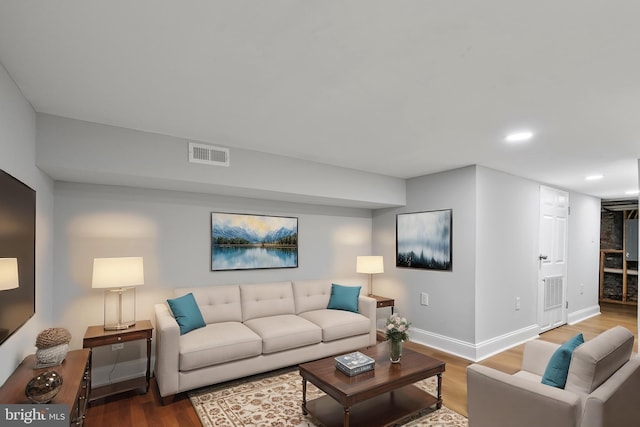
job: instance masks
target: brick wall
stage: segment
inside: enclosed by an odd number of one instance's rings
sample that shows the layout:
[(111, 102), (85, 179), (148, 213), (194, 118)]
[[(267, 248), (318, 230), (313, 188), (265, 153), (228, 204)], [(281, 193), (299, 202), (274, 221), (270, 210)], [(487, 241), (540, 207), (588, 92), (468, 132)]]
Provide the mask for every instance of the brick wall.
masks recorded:
[(614, 212), (603, 211), (601, 214), (601, 224), (600, 247), (602, 249), (623, 249), (623, 236), (624, 220), (622, 211), (612, 211)]

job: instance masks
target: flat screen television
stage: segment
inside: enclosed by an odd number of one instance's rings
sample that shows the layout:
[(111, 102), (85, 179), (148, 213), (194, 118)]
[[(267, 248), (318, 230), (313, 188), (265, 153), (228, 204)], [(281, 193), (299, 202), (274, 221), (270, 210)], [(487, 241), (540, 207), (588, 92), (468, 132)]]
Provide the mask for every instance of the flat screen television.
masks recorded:
[(0, 289), (0, 345), (13, 334), (35, 314), (35, 230), (36, 208), (36, 191), (0, 169), (0, 269), (1, 280)]

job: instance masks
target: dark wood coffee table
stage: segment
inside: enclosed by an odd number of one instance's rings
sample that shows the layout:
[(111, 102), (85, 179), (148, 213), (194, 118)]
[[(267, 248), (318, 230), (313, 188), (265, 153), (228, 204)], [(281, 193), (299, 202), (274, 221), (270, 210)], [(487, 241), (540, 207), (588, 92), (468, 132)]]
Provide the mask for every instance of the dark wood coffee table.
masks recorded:
[[(376, 346), (360, 351), (376, 360), (375, 369), (352, 377), (348, 376), (335, 368), (335, 359), (331, 357), (299, 365), (299, 372), (302, 377), (303, 391), (302, 411), (305, 415), (310, 413), (326, 426), (363, 426), (367, 427), (388, 425), (396, 422), (421, 410), (435, 405), (438, 410), (442, 405), (441, 387), (442, 383), (442, 374), (445, 370), (445, 363), (404, 347), (401, 363), (395, 364), (390, 363), (387, 343), (381, 343)], [(435, 375), (437, 378), (437, 396), (431, 395), (412, 384)], [(308, 402), (306, 398), (307, 380), (323, 391), (326, 395)]]

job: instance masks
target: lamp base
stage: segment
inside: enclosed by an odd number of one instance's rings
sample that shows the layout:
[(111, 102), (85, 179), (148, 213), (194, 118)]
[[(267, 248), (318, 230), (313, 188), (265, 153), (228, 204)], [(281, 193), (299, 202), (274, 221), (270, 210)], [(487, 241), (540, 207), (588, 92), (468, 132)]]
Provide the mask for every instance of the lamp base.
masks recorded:
[(105, 294), (104, 319), (104, 331), (110, 331), (125, 330), (135, 325), (135, 288), (132, 287), (128, 288), (122, 288), (106, 289)]
[(126, 323), (110, 324), (106, 324), (104, 325), (104, 329), (105, 331), (124, 330), (129, 328), (135, 325), (135, 321)]

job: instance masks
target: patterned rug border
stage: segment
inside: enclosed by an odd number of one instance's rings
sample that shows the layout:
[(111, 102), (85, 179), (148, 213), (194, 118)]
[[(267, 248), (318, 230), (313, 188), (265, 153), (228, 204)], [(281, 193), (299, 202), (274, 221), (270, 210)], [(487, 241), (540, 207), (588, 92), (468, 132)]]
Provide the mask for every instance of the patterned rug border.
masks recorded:
[[(301, 410), (302, 382), (297, 367), (289, 367), (194, 390), (188, 393), (189, 399), (202, 425), (206, 427), (263, 427), (268, 426), (321, 427), (320, 423), (310, 415), (304, 416)], [(429, 408), (402, 420), (399, 425), (407, 427), (468, 427), (468, 422), (466, 418), (443, 405), (440, 410)], [(436, 381), (434, 377), (415, 383), (418, 387), (431, 392), (435, 391)], [(308, 382), (307, 398), (310, 400), (325, 394)]]

